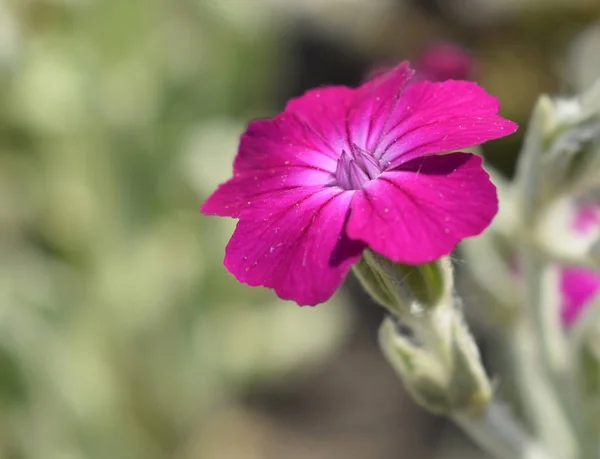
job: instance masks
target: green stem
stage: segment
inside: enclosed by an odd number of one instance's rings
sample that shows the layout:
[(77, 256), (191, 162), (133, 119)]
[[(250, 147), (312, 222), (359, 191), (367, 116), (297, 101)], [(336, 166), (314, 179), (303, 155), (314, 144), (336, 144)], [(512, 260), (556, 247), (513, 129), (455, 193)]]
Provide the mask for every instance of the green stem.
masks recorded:
[[(523, 237), (520, 244), (520, 264), (524, 286), (523, 299), (524, 308), (521, 320), (514, 325), (513, 335), (506, 338), (513, 346), (513, 359), (515, 363), (516, 376), (523, 402), (526, 407), (525, 411), (536, 433), (549, 448), (558, 453), (560, 458), (573, 459), (579, 457), (580, 452), (574, 427), (578, 414), (573, 406), (576, 399), (575, 389), (569, 369), (570, 365), (567, 344), (561, 325), (558, 304), (550, 304), (551, 297), (544, 294), (546, 278), (549, 274), (547, 261), (530, 242), (528, 238)], [(556, 286), (557, 280), (548, 279)]]
[(550, 448), (562, 459), (568, 459), (577, 457), (577, 444), (570, 422), (556, 396), (555, 387), (549, 379), (540, 358), (538, 343), (529, 317), (524, 317), (515, 324), (505, 342), (509, 345), (511, 357), (515, 370), (516, 383), (519, 389), (524, 414), (542, 443)]
[(560, 456), (552, 456), (524, 432), (523, 428), (513, 419), (508, 410), (494, 402), (492, 402), (482, 416), (474, 416), (468, 413), (458, 413), (451, 417), (471, 438), (477, 444), (496, 459), (554, 459)]

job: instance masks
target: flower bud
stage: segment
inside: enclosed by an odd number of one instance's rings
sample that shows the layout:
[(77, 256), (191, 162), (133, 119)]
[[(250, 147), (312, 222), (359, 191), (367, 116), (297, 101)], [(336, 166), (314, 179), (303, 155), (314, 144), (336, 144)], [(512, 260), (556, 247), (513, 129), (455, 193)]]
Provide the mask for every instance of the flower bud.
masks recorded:
[[(406, 387), (417, 402), (430, 411), (439, 414), (450, 414), (454, 412), (470, 412), (476, 415), (483, 413), (491, 398), (491, 387), (482, 365), (476, 344), (456, 310), (448, 309), (433, 312), (434, 318), (426, 323), (414, 323), (401, 329), (391, 318), (386, 319), (379, 330), (380, 345), (385, 356), (404, 382)], [(448, 333), (440, 332), (439, 326), (445, 327)]]
[(370, 250), (366, 250), (361, 259), (354, 267), (354, 271), (364, 288), (376, 301), (388, 309), (391, 313), (400, 317), (405, 317), (423, 310), (436, 307), (445, 298), (451, 296), (453, 284), (451, 263), (449, 258), (445, 257), (430, 263), (419, 265), (407, 265), (393, 262)]
[(566, 194), (582, 194), (582, 189), (597, 187), (598, 171), (600, 164), (600, 80), (590, 90), (576, 97), (551, 99), (546, 96), (541, 96), (534, 110), (517, 169), (516, 185), (520, 199), (523, 203), (523, 215), (526, 223), (533, 222), (544, 208), (557, 197)]
[(380, 329), (379, 340), (384, 354), (399, 375), (414, 398), (423, 406), (435, 413), (450, 413), (457, 410), (483, 412), (491, 396), (490, 384), (481, 363), (478, 350), (464, 322), (453, 292), (453, 274), (450, 259), (446, 257), (427, 264), (413, 266), (395, 263), (368, 249), (354, 268), (356, 275), (373, 298), (389, 310), (392, 316), (384, 321)]

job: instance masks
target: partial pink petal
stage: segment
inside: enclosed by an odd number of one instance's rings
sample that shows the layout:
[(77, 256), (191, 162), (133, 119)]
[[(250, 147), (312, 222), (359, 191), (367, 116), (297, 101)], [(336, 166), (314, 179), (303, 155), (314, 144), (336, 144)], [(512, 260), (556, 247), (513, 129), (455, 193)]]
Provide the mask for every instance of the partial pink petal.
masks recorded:
[(421, 156), (455, 150), (472, 146), (513, 133), (518, 128), (516, 124), (497, 115), (499, 104), (496, 98), (486, 93), (484, 89), (472, 82), (450, 80), (443, 82), (422, 82), (412, 85), (403, 92), (393, 110), (374, 151), (374, 155), (384, 165), (394, 167)]
[(561, 317), (565, 325), (570, 325), (576, 321), (589, 303), (593, 300), (596, 295), (600, 293), (600, 273), (589, 269), (574, 267), (563, 268), (561, 279), (562, 302)]
[(354, 90), (344, 86), (331, 86), (307, 91), (304, 95), (289, 101), (284, 111), (293, 113), (312, 130), (312, 134), (320, 139), (319, 150), (328, 152), (335, 159), (339, 158), (343, 150), (349, 151), (350, 146), (347, 141), (346, 128), (346, 120), (349, 108), (354, 95)]
[(390, 119), (390, 114), (395, 112), (403, 90), (414, 74), (408, 62), (404, 62), (377, 76), (356, 89), (354, 99), (351, 106), (347, 122), (347, 134), (351, 144), (355, 144), (365, 150), (372, 151), (376, 145), (383, 132), (389, 127)]
[(282, 193), (277, 200), (254, 207), (243, 214), (226, 249), (225, 266), (240, 281), (253, 286), (263, 286), (275, 289), (279, 297), (296, 301), (299, 305), (315, 305), (328, 299), (336, 290), (343, 280), (352, 264), (358, 260), (365, 245), (356, 241), (350, 241), (346, 236), (344, 230), (353, 193), (342, 191), (333, 187), (324, 188), (306, 187)]
[(578, 210), (572, 223), (572, 228), (578, 233), (582, 235), (586, 235), (595, 230), (600, 226), (600, 205), (596, 202), (589, 203), (584, 203)]
[(479, 234), (490, 224), (498, 209), (496, 190), (482, 166), (482, 158), (466, 153), (453, 153), (448, 155), (423, 157), (404, 164), (400, 170), (383, 173), (379, 178), (370, 182), (354, 195), (347, 231), (350, 238), (364, 241), (375, 251), (396, 262), (415, 264), (428, 262), (450, 253), (463, 238)]
[(218, 187), (202, 206), (201, 211), (205, 214), (235, 217), (239, 217), (243, 211), (270, 200), (278, 199), (278, 195), (297, 188), (307, 186), (319, 186), (331, 180), (331, 174), (317, 169), (299, 166), (275, 167), (268, 169), (251, 171), (236, 174), (233, 178)]
[(275, 197), (280, 192), (302, 186), (327, 185), (334, 179), (337, 162), (319, 135), (293, 113), (284, 113), (271, 120), (260, 120), (252, 122), (242, 137), (234, 165), (234, 177), (220, 186), (200, 208), (204, 214), (238, 217), (244, 209), (256, 203)]
[(234, 162), (234, 173), (240, 173), (267, 168), (290, 166), (299, 167), (304, 166), (334, 173), (341, 150), (335, 155), (328, 139), (326, 139), (310, 125), (305, 122), (295, 114), (290, 112), (284, 112), (271, 119), (254, 121), (249, 124), (246, 132), (242, 135), (237, 155)]

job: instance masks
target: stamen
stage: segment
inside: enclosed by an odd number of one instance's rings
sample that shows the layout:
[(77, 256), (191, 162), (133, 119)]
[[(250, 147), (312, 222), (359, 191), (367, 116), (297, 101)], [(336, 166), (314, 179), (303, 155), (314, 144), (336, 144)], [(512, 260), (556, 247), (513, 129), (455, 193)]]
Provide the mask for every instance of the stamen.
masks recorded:
[(354, 190), (362, 188), (366, 183), (380, 175), (382, 170), (377, 160), (368, 152), (353, 144), (350, 152), (343, 151), (338, 161), (335, 176), (337, 186), (347, 190)]

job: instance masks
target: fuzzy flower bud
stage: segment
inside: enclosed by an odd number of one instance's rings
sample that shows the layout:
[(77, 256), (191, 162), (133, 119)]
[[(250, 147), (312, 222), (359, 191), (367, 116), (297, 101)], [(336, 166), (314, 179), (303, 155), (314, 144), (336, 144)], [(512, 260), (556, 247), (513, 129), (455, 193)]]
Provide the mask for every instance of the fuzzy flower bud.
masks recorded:
[(382, 350), (413, 396), (422, 406), (435, 413), (469, 412), (482, 413), (491, 397), (490, 383), (483, 369), (477, 347), (465, 324), (453, 292), (453, 276), (451, 261), (446, 257), (427, 264), (414, 266), (395, 263), (371, 251), (366, 251), (361, 260), (354, 268), (358, 278), (373, 298), (389, 310), (391, 315), (381, 326), (379, 338)]
[(540, 97), (532, 117), (520, 158), (516, 183), (522, 203), (523, 214), (528, 222), (533, 222), (552, 201), (563, 195), (581, 195), (596, 187), (599, 179), (600, 161), (600, 81), (586, 92), (576, 97), (551, 99), (546, 96)]
[(492, 392), (489, 380), (482, 366), (478, 349), (472, 337), (457, 310), (450, 308), (432, 312), (430, 317), (415, 320), (411, 326), (400, 325), (390, 318), (386, 319), (380, 328), (379, 341), (384, 354), (392, 366), (403, 380), (407, 388), (417, 402), (430, 411), (439, 414), (451, 414), (457, 412), (469, 412), (476, 416), (482, 414), (490, 401)]
[(363, 286), (372, 297), (393, 314), (399, 317), (405, 317), (424, 309), (434, 308), (441, 302), (451, 296), (452, 278), (452, 269), (450, 260), (446, 257), (426, 264), (418, 265), (409, 265), (393, 262), (370, 250), (366, 250), (359, 263), (354, 266), (354, 271)]

